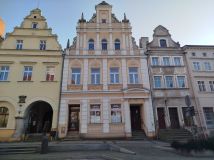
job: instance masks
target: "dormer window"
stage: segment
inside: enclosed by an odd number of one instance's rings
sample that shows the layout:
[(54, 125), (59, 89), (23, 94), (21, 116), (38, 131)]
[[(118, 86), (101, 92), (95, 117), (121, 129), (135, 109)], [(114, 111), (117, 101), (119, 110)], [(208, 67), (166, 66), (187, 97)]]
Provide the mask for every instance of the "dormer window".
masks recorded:
[(106, 23), (106, 19), (102, 19), (102, 23)]
[(165, 48), (167, 47), (167, 43), (165, 39), (160, 39), (160, 47)]
[(38, 23), (34, 22), (32, 24), (32, 28), (34, 29), (38, 28)]

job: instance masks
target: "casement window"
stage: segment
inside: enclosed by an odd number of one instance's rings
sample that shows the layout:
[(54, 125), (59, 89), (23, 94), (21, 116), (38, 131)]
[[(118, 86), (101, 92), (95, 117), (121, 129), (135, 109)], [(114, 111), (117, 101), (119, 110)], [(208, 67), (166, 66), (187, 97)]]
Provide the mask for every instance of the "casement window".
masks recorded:
[(170, 66), (170, 57), (163, 57), (163, 65), (166, 66)]
[(110, 83), (112, 84), (119, 83), (119, 68), (117, 67), (113, 67), (111, 68), (110, 69)]
[(120, 40), (118, 39), (116, 39), (114, 44), (115, 46), (115, 50), (120, 50)]
[(186, 87), (186, 83), (185, 76), (177, 76), (177, 83), (179, 88), (185, 88)]
[(34, 29), (38, 28), (38, 23), (34, 22), (32, 24), (32, 28)]
[(93, 123), (101, 123), (101, 114), (100, 105), (98, 104), (93, 104), (95, 105), (90, 105), (90, 122)]
[(104, 38), (101, 42), (102, 50), (107, 50), (107, 40), (105, 39)]
[(80, 84), (81, 74), (81, 69), (79, 68), (72, 68), (72, 72), (71, 81), (72, 84), (78, 84), (76, 85)]
[(17, 40), (16, 43), (16, 49), (18, 50), (22, 50), (23, 46), (23, 40)]
[(167, 43), (165, 39), (161, 39), (159, 40), (160, 44), (160, 47), (165, 48), (167, 47)]
[(7, 81), (8, 79), (9, 70), (9, 66), (0, 66), (0, 81)]
[(55, 67), (51, 66), (47, 66), (46, 69), (46, 81), (54, 81), (55, 71)]
[(210, 62), (204, 62), (204, 67), (205, 71), (211, 71), (212, 70)]
[(165, 84), (166, 88), (173, 88), (174, 87), (173, 76), (165, 76)]
[(155, 66), (159, 66), (159, 58), (157, 57), (152, 57), (152, 65)]
[(195, 71), (200, 71), (201, 70), (200, 63), (198, 62), (193, 62), (193, 66)]
[(24, 66), (23, 80), (24, 81), (31, 81), (32, 77), (32, 73), (33, 67), (31, 66)]
[(91, 68), (91, 84), (100, 84), (100, 68)]
[(206, 89), (204, 81), (198, 81), (198, 85), (199, 91), (206, 91)]
[(138, 68), (136, 67), (129, 67), (129, 83), (132, 84), (138, 84), (139, 83), (138, 80)]
[(0, 128), (6, 128), (7, 126), (9, 114), (9, 112), (8, 108), (4, 107), (0, 107)]
[(111, 122), (114, 123), (121, 123), (122, 121), (121, 106), (120, 104), (112, 104), (111, 107)]
[(214, 129), (214, 114), (213, 107), (203, 107), (204, 115), (206, 123), (208, 129)]
[(181, 57), (174, 57), (174, 65), (177, 66), (181, 66), (182, 64)]
[(92, 39), (91, 38), (88, 42), (88, 49), (90, 50), (94, 50), (94, 40)]
[(210, 89), (211, 92), (214, 92), (214, 81), (209, 81)]
[(154, 88), (162, 88), (162, 84), (161, 86), (162, 81), (162, 77), (160, 76), (154, 76)]
[(40, 40), (40, 50), (46, 50), (46, 41), (44, 40)]

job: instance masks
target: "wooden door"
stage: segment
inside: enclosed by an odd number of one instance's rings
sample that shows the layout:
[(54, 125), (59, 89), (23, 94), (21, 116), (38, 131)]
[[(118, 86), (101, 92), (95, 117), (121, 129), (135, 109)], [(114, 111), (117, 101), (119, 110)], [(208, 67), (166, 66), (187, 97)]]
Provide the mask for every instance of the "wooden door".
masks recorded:
[(69, 109), (69, 117), (68, 130), (71, 131), (79, 131), (79, 109), (73, 109), (71, 106)]
[(159, 129), (165, 129), (166, 127), (165, 121), (165, 117), (164, 108), (157, 108), (158, 119)]
[(171, 123), (171, 128), (176, 129), (176, 128), (180, 128), (178, 115), (177, 108), (169, 108), (170, 121)]
[(140, 106), (130, 106), (131, 118), (131, 126), (132, 130), (140, 130), (141, 128), (141, 117), (140, 110)]

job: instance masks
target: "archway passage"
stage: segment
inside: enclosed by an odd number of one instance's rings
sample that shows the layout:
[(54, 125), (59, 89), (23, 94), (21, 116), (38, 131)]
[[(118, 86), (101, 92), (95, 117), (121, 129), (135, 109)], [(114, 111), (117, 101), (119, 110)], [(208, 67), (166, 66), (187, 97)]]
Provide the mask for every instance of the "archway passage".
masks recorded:
[(51, 105), (46, 102), (42, 101), (38, 101), (33, 103), (29, 106), (29, 111), (27, 113), (27, 127), (26, 129), (27, 133), (45, 133), (50, 132), (52, 123), (53, 111)]

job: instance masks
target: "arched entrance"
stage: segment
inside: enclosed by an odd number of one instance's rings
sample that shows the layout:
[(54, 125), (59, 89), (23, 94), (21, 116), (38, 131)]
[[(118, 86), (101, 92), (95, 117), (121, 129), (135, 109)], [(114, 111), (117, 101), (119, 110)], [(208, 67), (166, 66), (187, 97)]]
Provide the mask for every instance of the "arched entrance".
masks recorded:
[(34, 102), (30, 105), (28, 110), (26, 112), (27, 114), (25, 123), (26, 127), (26, 132), (29, 133), (39, 133), (50, 132), (52, 123), (53, 111), (51, 106), (49, 103), (42, 101), (37, 101), (35, 102)]

